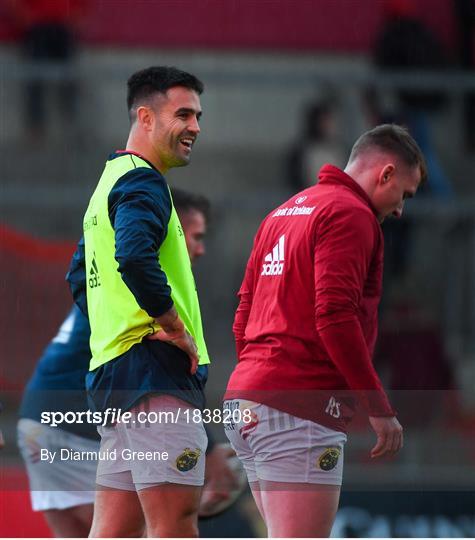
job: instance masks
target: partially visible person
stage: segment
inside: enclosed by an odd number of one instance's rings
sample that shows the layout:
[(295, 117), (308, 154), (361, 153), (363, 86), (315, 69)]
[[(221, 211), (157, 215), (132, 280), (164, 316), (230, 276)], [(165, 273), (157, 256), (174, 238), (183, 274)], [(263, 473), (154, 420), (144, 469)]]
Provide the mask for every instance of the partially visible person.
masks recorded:
[[(439, 38), (418, 14), (416, 3), (409, 0), (389, 0), (381, 4), (383, 11), (383, 24), (374, 44), (373, 53), (374, 64), (383, 77), (385, 73), (402, 72), (423, 76), (425, 72), (436, 71), (444, 73), (449, 63), (448, 54)], [(370, 114), (370, 125), (393, 122), (407, 126), (424, 154), (431, 183), (421, 187), (420, 195), (447, 201), (455, 196), (453, 185), (441, 162), (438, 151), (434, 144), (431, 126), (435, 114), (443, 109), (447, 102), (447, 95), (440, 88), (397, 88), (395, 103), (391, 111), (384, 103), (383, 95), (372, 88), (365, 97), (365, 107)], [(384, 229), (385, 245), (385, 264), (386, 274), (391, 283), (404, 278), (407, 273), (413, 247), (413, 238), (414, 220), (409, 216), (403, 220), (390, 222)]]
[[(88, 410), (85, 388), (85, 377), (88, 371), (91, 354), (89, 345), (90, 329), (88, 319), (74, 306), (41, 357), (25, 390), (19, 414), (18, 440), (29, 478), (33, 511), (42, 511), (50, 528), (55, 537), (88, 537), (92, 522), (97, 461), (87, 460), (48, 463), (39, 460), (38, 451), (42, 448), (52, 452), (65, 448), (77, 451), (99, 451), (99, 437), (96, 426), (90, 423), (63, 423), (60, 428), (41, 424), (42, 411), (79, 412)], [(210, 216), (210, 202), (203, 196), (172, 188), (171, 193), (184, 233), (192, 264), (205, 253), (205, 237)], [(229, 452), (215, 444), (208, 431), (209, 442), (206, 455), (206, 482), (204, 490), (208, 505), (227, 499), (235, 485), (235, 478), (227, 462)]]
[(177, 210), (184, 231), (187, 248), (192, 263), (205, 254), (205, 245), (204, 241), (210, 216), (210, 204), (208, 199), (204, 196), (188, 192), (175, 187), (171, 189), (174, 206)]
[[(131, 414), (130, 421), (100, 426), (101, 450), (116, 451), (118, 460), (99, 460), (96, 483), (100, 486), (96, 492), (91, 536), (126, 536), (140, 534), (144, 518), (148, 537), (198, 535), (197, 521), (201, 490), (204, 483), (207, 436), (202, 422), (187, 422), (195, 409), (201, 410), (205, 403), (204, 391), (210, 361), (203, 333), (198, 296), (183, 233), (164, 175), (172, 168), (189, 165), (200, 130), (202, 82), (196, 76), (173, 67), (153, 66), (134, 73), (127, 82), (127, 106), (130, 126), (124, 150), (113, 152), (108, 158), (83, 219), (84, 236), (79, 243), (67, 277), (75, 302), (88, 316), (91, 328), (91, 361), (86, 379), (90, 409), (100, 414), (112, 407)], [(139, 452), (160, 452), (168, 457), (151, 461), (127, 460), (123, 453), (124, 447)], [(172, 415), (175, 421), (151, 423), (148, 430), (141, 429), (140, 416), (145, 408), (159, 417)]]
[(238, 361), (227, 386), (224, 405), (226, 410), (242, 412), (242, 416), (225, 425), (226, 434), (246, 470), (253, 495), (271, 537), (324, 537), (329, 535), (338, 506), (343, 468), (343, 453), (348, 425), (354, 413), (357, 398), (365, 408), (378, 441), (371, 450), (371, 458), (394, 456), (403, 446), (402, 429), (371, 361), (377, 334), (377, 311), (382, 289), (383, 243), (381, 224), (387, 216), (401, 217), (406, 199), (413, 197), (426, 176), (426, 165), (418, 145), (405, 129), (396, 125), (381, 125), (359, 137), (354, 145), (345, 170), (326, 164), (320, 171), (318, 184), (298, 193), (267, 215), (257, 232), (239, 295), (240, 300), (233, 325)]
[(41, 423), (42, 411), (56, 411), (65, 413), (69, 411), (88, 411), (85, 387), (85, 379), (91, 356), (89, 344), (90, 330), (88, 320), (77, 307), (73, 306), (55, 336), (44, 351), (25, 389), (19, 412), (19, 420), (17, 430), (19, 447), (26, 466), (29, 481), (32, 509), (43, 513), (47, 523), (55, 537), (87, 537), (92, 522), (97, 462), (93, 460), (61, 461), (55, 459), (53, 463), (41, 460), (41, 449), (59, 453), (63, 447), (77, 451), (97, 452), (99, 448), (99, 437), (96, 426), (91, 423), (64, 423), (59, 427), (51, 427)]
[[(77, 82), (72, 74), (72, 69), (77, 53), (77, 44), (76, 27), (83, 15), (87, 4), (87, 0), (17, 0), (8, 0), (13, 14), (21, 31), (21, 44), (23, 57), (30, 63), (30, 69), (36, 70), (27, 79), (25, 90), (25, 123), (33, 137), (38, 139), (44, 135), (47, 127), (47, 88), (57, 86), (59, 108), (64, 122), (68, 124), (68, 129), (76, 118), (78, 89)], [(53, 66), (62, 68), (62, 79), (56, 84), (46, 83), (42, 72)]]
[[(418, 15), (416, 3), (411, 0), (389, 0), (384, 3), (384, 23), (374, 45), (374, 64), (382, 73), (399, 72), (416, 73), (420, 76), (429, 71), (445, 72), (449, 64), (448, 55), (440, 39)], [(409, 130), (424, 154), (430, 179), (430, 195), (445, 200), (454, 196), (453, 186), (441, 163), (438, 153), (433, 143), (431, 126), (432, 116), (447, 104), (447, 94), (437, 88), (422, 89), (402, 88), (397, 91), (398, 105), (394, 115), (381, 118), (380, 122), (394, 122), (408, 126)]]
[(317, 101), (309, 105), (304, 111), (302, 117), (302, 128), (299, 138), (291, 149), (287, 161), (287, 178), (293, 190), (301, 190), (315, 183), (315, 174), (325, 163), (330, 162), (338, 166), (344, 166), (345, 152), (340, 135), (336, 103), (328, 99)]

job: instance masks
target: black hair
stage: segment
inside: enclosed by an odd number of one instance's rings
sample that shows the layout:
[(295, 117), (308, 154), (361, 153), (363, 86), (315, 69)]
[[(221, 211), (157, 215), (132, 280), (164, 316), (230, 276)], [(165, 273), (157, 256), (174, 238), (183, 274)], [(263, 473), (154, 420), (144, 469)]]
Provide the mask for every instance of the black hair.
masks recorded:
[(177, 211), (184, 213), (192, 211), (196, 211), (200, 212), (204, 215), (206, 223), (208, 223), (210, 219), (210, 201), (205, 196), (193, 193), (177, 188), (171, 188), (172, 197), (174, 206)]
[(168, 89), (178, 86), (181, 86), (193, 90), (200, 95), (204, 89), (204, 85), (198, 78), (191, 74), (173, 67), (163, 66), (154, 66), (139, 71), (135, 73), (128, 79), (127, 86), (127, 106), (131, 120), (133, 116), (133, 110), (137, 104), (157, 93), (165, 94)]
[(383, 151), (394, 154), (398, 157), (407, 165), (411, 167), (419, 166), (421, 174), (421, 185), (427, 180), (427, 166), (422, 152), (417, 143), (406, 128), (395, 124), (382, 124), (361, 135), (355, 143), (350, 154), (349, 162), (351, 162), (357, 157), (372, 148), (377, 148)]
[(304, 122), (305, 130), (304, 132), (306, 140), (311, 141), (321, 141), (325, 139), (326, 135), (324, 129), (322, 120), (326, 117), (335, 113), (336, 109), (336, 102), (329, 99), (316, 102), (309, 105), (304, 112)]

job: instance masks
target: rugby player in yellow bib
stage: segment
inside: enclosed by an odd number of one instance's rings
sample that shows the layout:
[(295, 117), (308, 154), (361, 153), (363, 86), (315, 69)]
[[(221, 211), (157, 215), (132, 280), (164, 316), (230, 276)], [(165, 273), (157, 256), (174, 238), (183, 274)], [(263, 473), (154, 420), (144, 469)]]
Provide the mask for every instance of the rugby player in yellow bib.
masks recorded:
[[(203, 407), (205, 385), (209, 360), (203, 335), (199, 304), (184, 235), (164, 175), (170, 168), (187, 165), (199, 132), (201, 82), (194, 76), (174, 68), (152, 67), (134, 74), (128, 81), (128, 105), (131, 127), (126, 149), (113, 153), (109, 158), (84, 217), (84, 240), (79, 243), (68, 277), (76, 303), (88, 314), (91, 327), (91, 363), (86, 382), (91, 409), (101, 411), (114, 407), (132, 412), (132, 422), (100, 427), (101, 448), (116, 449), (119, 457), (124, 450), (144, 453), (159, 451), (170, 456), (166, 461), (106, 460), (98, 462), (97, 489), (91, 537), (140, 535), (144, 515), (148, 537), (196, 536), (200, 491), (204, 481), (204, 462), (207, 440), (202, 423), (187, 422), (183, 411)], [(140, 412), (173, 412), (174, 422), (139, 423)], [(83, 270), (87, 280), (74, 280)]]

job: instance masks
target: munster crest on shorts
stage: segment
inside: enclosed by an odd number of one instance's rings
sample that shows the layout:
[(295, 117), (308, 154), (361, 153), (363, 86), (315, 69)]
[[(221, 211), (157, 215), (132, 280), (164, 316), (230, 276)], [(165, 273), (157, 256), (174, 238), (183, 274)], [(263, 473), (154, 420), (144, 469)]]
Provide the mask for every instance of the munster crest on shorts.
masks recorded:
[(341, 452), (338, 448), (327, 448), (320, 456), (317, 462), (319, 468), (325, 471), (329, 471), (335, 468), (338, 462), (339, 457)]
[(183, 453), (178, 456), (176, 460), (176, 465), (177, 469), (181, 472), (187, 472), (195, 467), (201, 454), (201, 450), (197, 448), (193, 450), (189, 448), (186, 448)]

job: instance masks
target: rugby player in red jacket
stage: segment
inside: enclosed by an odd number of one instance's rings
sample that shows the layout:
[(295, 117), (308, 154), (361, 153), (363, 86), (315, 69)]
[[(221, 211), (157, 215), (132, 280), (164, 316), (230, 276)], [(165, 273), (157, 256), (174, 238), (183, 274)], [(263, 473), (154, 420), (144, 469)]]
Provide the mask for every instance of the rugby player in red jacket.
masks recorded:
[(399, 451), (403, 443), (402, 430), (371, 361), (377, 334), (377, 310), (382, 288), (383, 254), (382, 221), (388, 216), (401, 217), (405, 200), (415, 195), (419, 185), (426, 179), (426, 166), (420, 149), (405, 128), (394, 125), (381, 125), (362, 135), (356, 142), (344, 171), (328, 164), (321, 169), (318, 183), (294, 196), (267, 216), (258, 231), (239, 294), (240, 301), (234, 324), (238, 362), (230, 378), (224, 404), (232, 421), (225, 425), (227, 435), (246, 469), (255, 500), (271, 537), (322, 537), (330, 534), (340, 495), (346, 428), (354, 412), (357, 399), (365, 406), (377, 438), (371, 457), (391, 456)]

